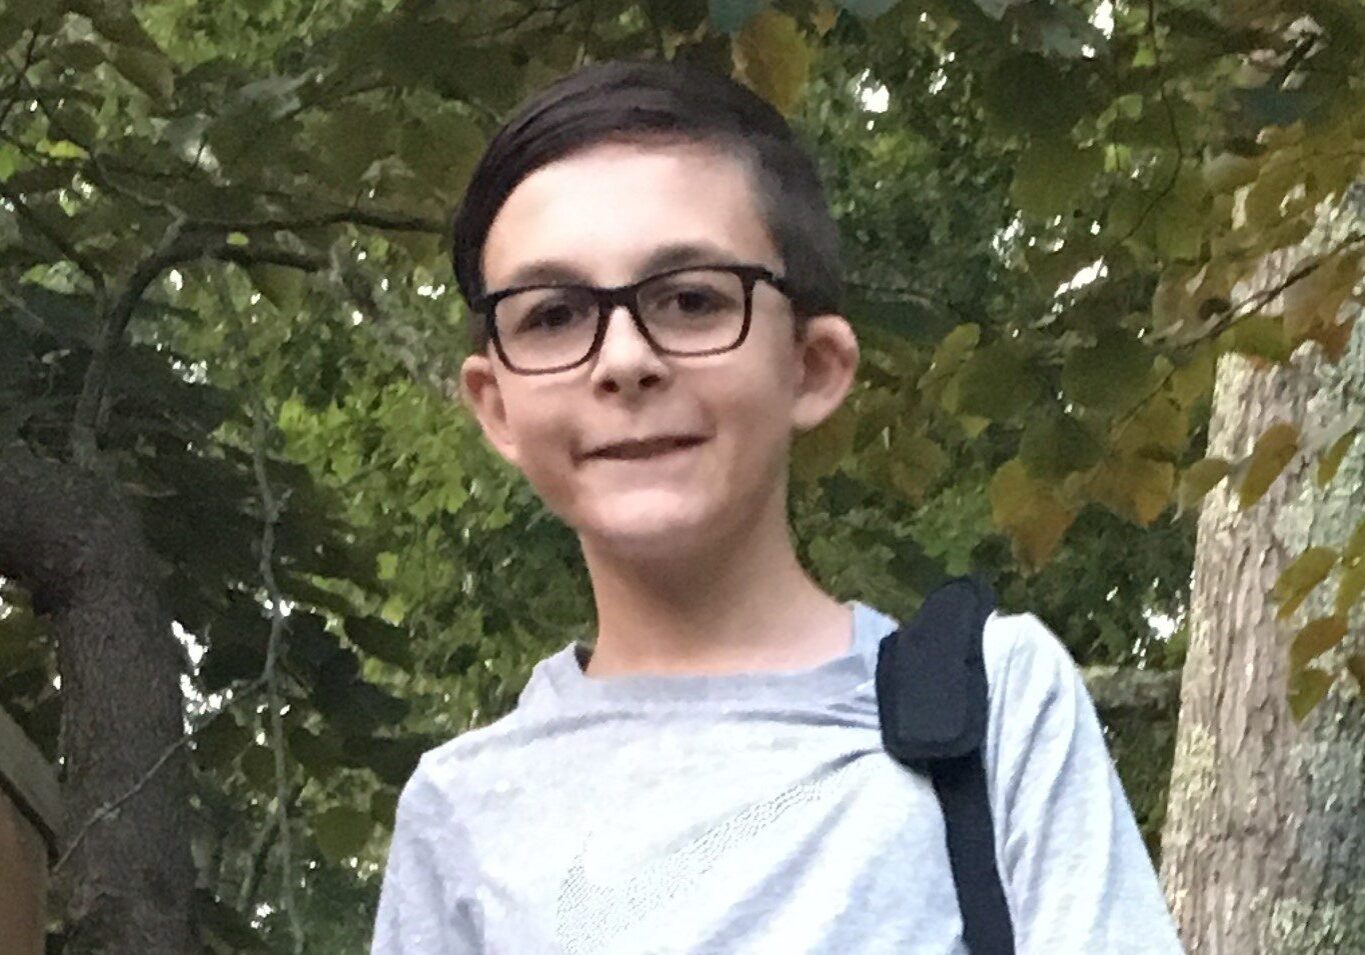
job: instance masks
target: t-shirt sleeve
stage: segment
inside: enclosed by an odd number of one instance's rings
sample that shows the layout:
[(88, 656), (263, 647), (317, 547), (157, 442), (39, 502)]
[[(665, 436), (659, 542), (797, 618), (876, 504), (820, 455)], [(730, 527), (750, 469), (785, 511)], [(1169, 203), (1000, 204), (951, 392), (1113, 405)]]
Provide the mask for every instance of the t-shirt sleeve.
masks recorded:
[(1062, 952), (1104, 952), (1110, 955), (1160, 955), (1183, 952), (1149, 857), (1106, 746), (1094, 704), (1068, 651), (1036, 615), (992, 617), (987, 638), (1004, 640), (992, 680), (988, 763), (998, 856), (1020, 955), (1041, 955)]
[(476, 955), (482, 951), (477, 915), (460, 899), (461, 870), (468, 865), (468, 844), (457, 837), (462, 830), (447, 799), (427, 777), (421, 764), (402, 792), (397, 809), (393, 836), (386, 864), (370, 955)]

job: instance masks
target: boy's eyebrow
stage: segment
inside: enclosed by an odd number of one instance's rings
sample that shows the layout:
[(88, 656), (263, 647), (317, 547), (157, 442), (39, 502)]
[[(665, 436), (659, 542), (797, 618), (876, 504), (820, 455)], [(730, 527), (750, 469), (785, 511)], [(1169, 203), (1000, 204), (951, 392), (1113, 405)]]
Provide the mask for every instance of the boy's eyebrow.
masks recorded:
[[(704, 242), (683, 242), (662, 246), (652, 251), (634, 274), (637, 279), (662, 271), (698, 264), (725, 264), (739, 262), (734, 253), (716, 244)], [(571, 263), (551, 259), (528, 262), (515, 269), (503, 287), (512, 288), (545, 283), (564, 284), (592, 284), (583, 269)]]

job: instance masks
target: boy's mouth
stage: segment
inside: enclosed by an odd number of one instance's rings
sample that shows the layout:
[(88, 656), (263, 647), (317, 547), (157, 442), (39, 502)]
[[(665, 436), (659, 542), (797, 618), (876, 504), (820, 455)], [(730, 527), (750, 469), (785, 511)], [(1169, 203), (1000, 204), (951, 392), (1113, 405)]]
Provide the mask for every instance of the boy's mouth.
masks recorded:
[(706, 439), (694, 436), (664, 436), (654, 438), (616, 442), (596, 448), (583, 457), (590, 459), (634, 460), (653, 457), (696, 446)]

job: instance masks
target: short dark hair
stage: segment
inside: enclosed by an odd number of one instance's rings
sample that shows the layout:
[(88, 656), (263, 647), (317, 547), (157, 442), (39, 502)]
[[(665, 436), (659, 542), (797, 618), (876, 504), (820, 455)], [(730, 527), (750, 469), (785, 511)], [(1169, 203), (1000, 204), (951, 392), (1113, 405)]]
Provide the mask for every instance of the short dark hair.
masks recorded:
[[(471, 178), (452, 223), (452, 254), (456, 279), (465, 301), (471, 305), (486, 293), (481, 256), (492, 221), (515, 187), (534, 171), (569, 154), (605, 142), (669, 141), (719, 145), (747, 160), (767, 227), (779, 252), (798, 318), (841, 310), (842, 284), (838, 231), (829, 210), (815, 164), (778, 111), (742, 85), (719, 73), (683, 62), (613, 61), (584, 67), (556, 81), (528, 100), (491, 140)], [(483, 320), (471, 320), (471, 339), (477, 351), (489, 344)]]

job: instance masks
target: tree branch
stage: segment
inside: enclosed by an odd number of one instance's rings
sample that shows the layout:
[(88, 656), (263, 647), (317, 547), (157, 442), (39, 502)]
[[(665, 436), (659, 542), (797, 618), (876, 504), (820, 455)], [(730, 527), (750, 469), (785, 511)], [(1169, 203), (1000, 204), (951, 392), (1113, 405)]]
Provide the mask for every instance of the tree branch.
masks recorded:
[(16, 75), (7, 92), (7, 99), (0, 114), (0, 127), (6, 122), (13, 107), (18, 101), (20, 89), (25, 83), (25, 76), (32, 65), (39, 33), (36, 23), (31, 30), (29, 41), (26, 48), (23, 62), (21, 66), (16, 67)]
[(19, 217), (26, 221), (51, 245), (63, 256), (79, 268), (90, 280), (94, 288), (97, 298), (103, 296), (105, 292), (104, 276), (92, 261), (61, 235), (59, 231), (34, 211), (23, 199), (21, 195), (7, 188), (0, 182), (0, 197), (12, 205)]
[(258, 398), (253, 409), (253, 466), (264, 513), (260, 555), (260, 570), (271, 604), (271, 620), (264, 676), (266, 681), (276, 782), (277, 819), (281, 853), (281, 906), (288, 915), (292, 932), (294, 954), (299, 955), (303, 952), (304, 936), (293, 894), (293, 868), (289, 811), (289, 783), (287, 775), (279, 668), (279, 654), (286, 626), (283, 598), (273, 569), (275, 532), (287, 496), (277, 499), (270, 485), (265, 465), (266, 448), (268, 437), (265, 410)]
[(164, 749), (160, 755), (135, 783), (118, 797), (102, 805), (81, 825), (51, 869), (54, 875), (60, 871), (93, 828), (106, 819), (116, 814), (119, 808), (147, 786), (176, 753), (193, 741), (195, 735), (205, 729), (224, 713), (241, 701), (248, 698), (266, 684), (262, 676), (228, 690), (233, 694), (220, 708), (198, 721), (191, 731), (186, 733)]
[(274, 231), (295, 231), (338, 224), (350, 224), (394, 231), (424, 232), (441, 235), (445, 230), (444, 224), (437, 220), (416, 216), (406, 216), (356, 208), (351, 208), (321, 215), (294, 219), (278, 218), (244, 220), (218, 219), (195, 220), (187, 224), (185, 232), (207, 231), (252, 233)]
[(276, 264), (308, 271), (320, 271), (329, 267), (329, 260), (320, 255), (295, 252), (272, 246), (239, 246), (230, 244), (216, 235), (183, 235), (183, 224), (177, 221), (167, 230), (158, 248), (135, 268), (105, 312), (100, 338), (86, 373), (72, 428), (71, 447), (73, 458), (83, 467), (92, 467), (97, 453), (98, 419), (113, 360), (122, 344), (132, 314), (146, 290), (163, 272), (177, 265), (207, 257), (246, 265), (260, 263)]
[(1098, 710), (1107, 715), (1134, 712), (1146, 713), (1153, 716), (1174, 715), (1178, 709), (1182, 673), (1178, 670), (1141, 670), (1133, 667), (1093, 666), (1082, 669), (1082, 677)]

